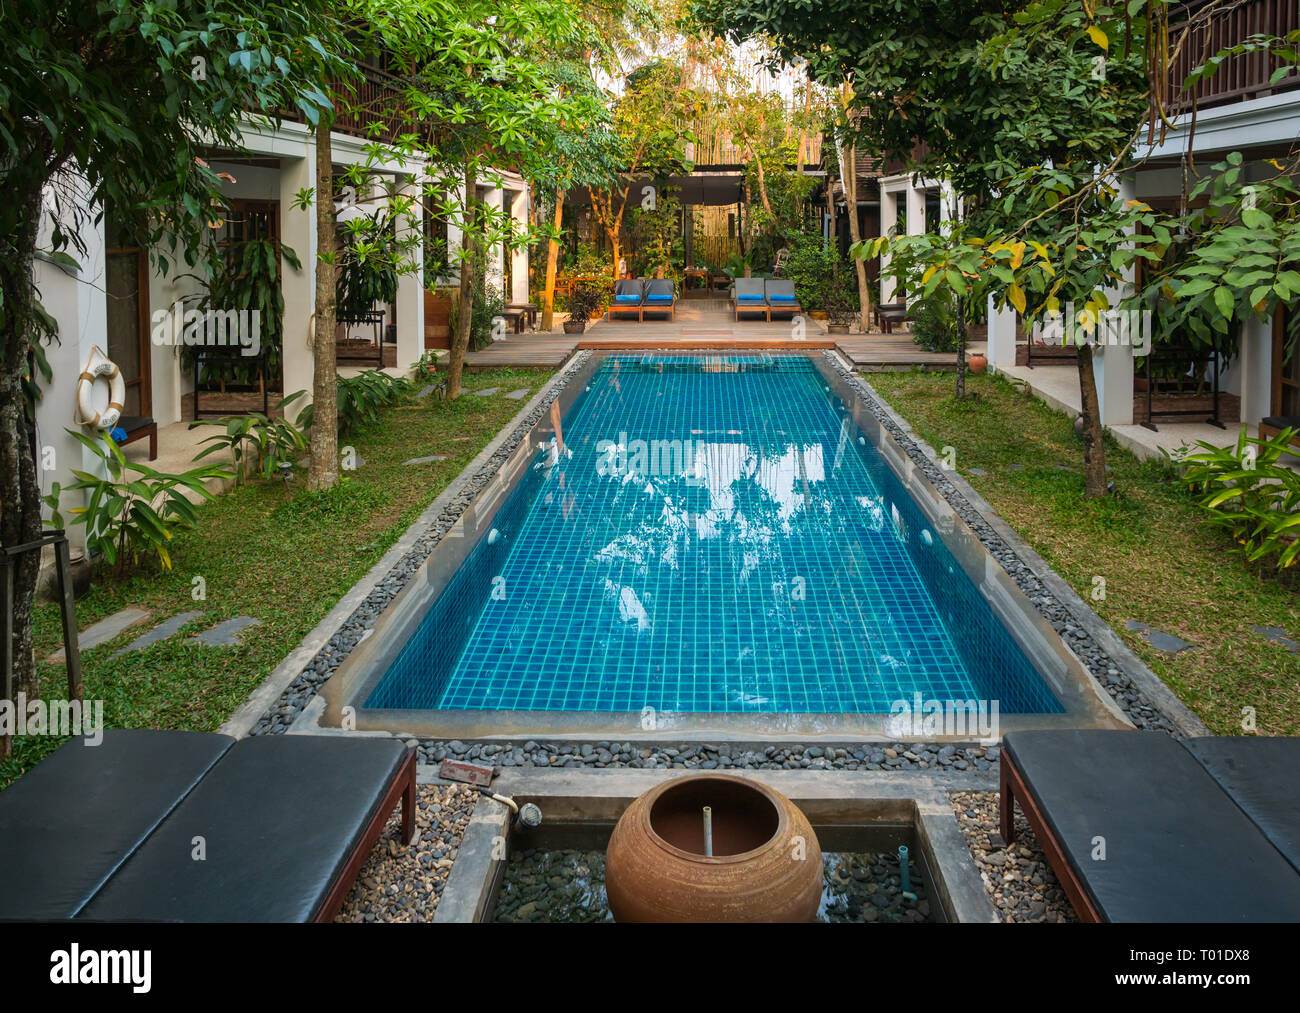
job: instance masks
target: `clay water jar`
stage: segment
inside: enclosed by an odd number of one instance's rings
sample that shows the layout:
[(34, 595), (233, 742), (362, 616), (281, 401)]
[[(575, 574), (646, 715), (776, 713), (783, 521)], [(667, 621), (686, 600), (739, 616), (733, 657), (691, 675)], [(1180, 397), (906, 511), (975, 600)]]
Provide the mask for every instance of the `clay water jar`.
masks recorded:
[[(606, 855), (606, 886), (610, 909), (618, 922), (809, 922), (816, 918), (823, 889), (823, 859), (815, 833), (803, 813), (781, 794), (761, 783), (738, 776), (707, 774), (669, 780), (642, 795), (627, 808), (613, 832)], [(702, 809), (712, 808), (713, 857), (705, 856)]]
[(988, 361), (985, 355), (976, 353), (969, 356), (968, 361), (968, 365), (971, 372), (975, 374), (982, 374), (986, 372), (988, 365)]

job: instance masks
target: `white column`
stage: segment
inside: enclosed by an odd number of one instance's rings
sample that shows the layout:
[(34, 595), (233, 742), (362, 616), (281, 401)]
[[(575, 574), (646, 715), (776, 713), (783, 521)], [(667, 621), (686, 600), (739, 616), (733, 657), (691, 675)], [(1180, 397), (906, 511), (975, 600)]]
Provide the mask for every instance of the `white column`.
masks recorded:
[(1257, 423), (1272, 412), (1272, 376), (1273, 320), (1261, 321), (1252, 318), (1243, 325), (1240, 354), (1235, 364), (1240, 386), (1240, 422), (1245, 423)]
[[(503, 242), (492, 242), (491, 247), (487, 252), (485, 277), (488, 287), (499, 289), (503, 288), (504, 271)], [(496, 213), (502, 208), (503, 196), (503, 190), (499, 188), (491, 188), (484, 191), (483, 202)]]
[(413, 235), (416, 241), (408, 255), (415, 265), (415, 270), (399, 275), (396, 309), (397, 352), (396, 366), (403, 371), (417, 361), (423, 350), (424, 314), (423, 234), (421, 208), (421, 188), (418, 180), (408, 178), (400, 187), (400, 194), (413, 200), (410, 217), (398, 222), (399, 237), (405, 239)]
[[(66, 432), (71, 429), (93, 436), (98, 430), (76, 426), (78, 378), (95, 345), (107, 354), (107, 309), (105, 289), (105, 245), (104, 222), (94, 223), (95, 208), (87, 209), (79, 233), (86, 247), (84, 253), (74, 254), (81, 268), (72, 274), (55, 265), (38, 260), (32, 273), (43, 305), (57, 323), (58, 339), (42, 346), (54, 376), (49, 383), (41, 382), (43, 395), (36, 408), (37, 434), (37, 479), (43, 493), (48, 493), (55, 481), (66, 487), (75, 480), (72, 469), (103, 475), (99, 459)], [(84, 504), (84, 494), (62, 494), (60, 505), (69, 539), (84, 548), (85, 530), (82, 525), (70, 526), (70, 509)], [(49, 214), (49, 201), (41, 225), (40, 248), (49, 248), (53, 221)], [(86, 198), (82, 206), (90, 205), (83, 179), (61, 180), (60, 185), (78, 187)], [(101, 403), (108, 404), (101, 385)]]
[[(1093, 367), (1098, 393), (1101, 421), (1104, 426), (1133, 424), (1134, 380), (1134, 342), (1142, 342), (1142, 335), (1133, 332), (1133, 327), (1109, 327), (1102, 323), (1097, 331), (1101, 341), (1093, 348)], [(1118, 306), (1121, 299), (1131, 291), (1135, 278), (1135, 271), (1131, 268), (1125, 272), (1125, 280), (1121, 288), (1107, 290), (1112, 306)], [(1122, 200), (1135, 200), (1136, 187), (1134, 178), (1130, 175), (1117, 180), (1119, 195)]]
[(1018, 319), (1018, 314), (1011, 306), (998, 310), (994, 297), (988, 297), (988, 357), (990, 365), (995, 369), (1015, 366)]
[[(528, 275), (529, 259), (527, 247), (522, 247), (511, 254), (512, 291), (506, 294), (507, 302), (527, 303), (530, 290), (530, 280)], [(519, 191), (512, 193), (511, 215), (519, 232), (526, 233), (529, 224), (530, 196), (526, 186)]]
[[(881, 190), (880, 213), (881, 222), (880, 227), (882, 236), (889, 236), (891, 231), (896, 227), (898, 221), (896, 191), (886, 190), (882, 185)], [(890, 277), (886, 276), (884, 272), (889, 262), (888, 254), (881, 254), (881, 302), (887, 304), (893, 302), (897, 283)]]
[(907, 194), (906, 212), (907, 218), (907, 235), (922, 235), (927, 232), (926, 209), (926, 189), (916, 186), (909, 183)]
[[(302, 390), (307, 392), (307, 397), (294, 403), (298, 411), (311, 399), (313, 387), (314, 357), (312, 346), (315, 306), (315, 271), (317, 252), (316, 203), (304, 210), (292, 207), (295, 196), (300, 190), (315, 188), (315, 141), (307, 137), (302, 158), (282, 158), (280, 176), (281, 242), (294, 250), (303, 266), (298, 270), (283, 259), (281, 283), (285, 306), (282, 339), (283, 392), (287, 395)], [(316, 194), (316, 199), (331, 199), (331, 195)]]

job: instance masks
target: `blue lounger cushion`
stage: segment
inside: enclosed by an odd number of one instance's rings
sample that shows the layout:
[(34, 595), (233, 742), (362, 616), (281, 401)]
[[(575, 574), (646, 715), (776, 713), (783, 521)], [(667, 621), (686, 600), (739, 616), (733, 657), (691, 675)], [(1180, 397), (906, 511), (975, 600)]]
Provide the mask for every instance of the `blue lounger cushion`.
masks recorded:
[(768, 297), (771, 302), (796, 302), (796, 297), (792, 295), (776, 294)]
[(635, 294), (620, 294), (615, 296), (615, 301), (621, 303), (636, 303), (640, 301), (641, 297)]
[(737, 297), (738, 301), (743, 302), (763, 302), (765, 297), (761, 294), (742, 294)]

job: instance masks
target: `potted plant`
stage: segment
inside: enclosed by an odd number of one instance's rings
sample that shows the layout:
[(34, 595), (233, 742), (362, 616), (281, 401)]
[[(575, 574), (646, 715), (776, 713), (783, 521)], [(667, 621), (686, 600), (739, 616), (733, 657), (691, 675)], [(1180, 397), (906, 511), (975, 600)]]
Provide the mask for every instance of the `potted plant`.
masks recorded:
[(828, 320), (827, 333), (840, 334), (847, 334), (859, 312), (856, 281), (848, 271), (838, 271), (826, 287), (822, 301)]
[(575, 285), (569, 298), (569, 317), (563, 324), (565, 333), (574, 334), (582, 334), (592, 315), (598, 312), (602, 302), (601, 294), (594, 286), (579, 283)]

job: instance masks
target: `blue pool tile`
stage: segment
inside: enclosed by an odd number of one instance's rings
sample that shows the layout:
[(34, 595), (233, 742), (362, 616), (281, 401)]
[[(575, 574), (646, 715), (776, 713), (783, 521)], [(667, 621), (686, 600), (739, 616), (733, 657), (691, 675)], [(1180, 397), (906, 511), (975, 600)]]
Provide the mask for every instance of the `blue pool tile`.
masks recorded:
[(553, 463), (544, 450), (492, 521), (502, 537), (474, 547), (367, 701), (368, 707), (500, 710), (662, 711), (732, 713), (883, 713), (897, 700), (998, 700), (1001, 713), (1061, 712), (1059, 704), (938, 537), (922, 538), (928, 522), (879, 455), (861, 435), (812, 363), (803, 357), (615, 355), (606, 359), (563, 422), (569, 455)]

